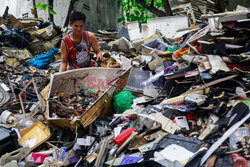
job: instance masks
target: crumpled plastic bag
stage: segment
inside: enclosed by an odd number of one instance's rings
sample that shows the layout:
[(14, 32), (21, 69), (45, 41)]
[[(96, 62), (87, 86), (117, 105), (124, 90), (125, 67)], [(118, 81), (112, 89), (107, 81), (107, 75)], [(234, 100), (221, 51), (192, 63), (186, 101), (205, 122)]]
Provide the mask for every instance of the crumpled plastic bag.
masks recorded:
[(119, 112), (117, 113), (122, 113), (128, 109), (130, 109), (132, 105), (133, 101), (135, 98), (136, 97), (131, 94), (133, 93), (127, 90), (124, 90), (120, 92), (114, 96), (114, 101), (113, 106), (115, 111)]
[(58, 48), (54, 48), (50, 50), (45, 54), (40, 54), (36, 55), (36, 57), (32, 59), (28, 62), (28, 66), (32, 66), (38, 69), (46, 69), (49, 64), (53, 58), (56, 53), (58, 52)]

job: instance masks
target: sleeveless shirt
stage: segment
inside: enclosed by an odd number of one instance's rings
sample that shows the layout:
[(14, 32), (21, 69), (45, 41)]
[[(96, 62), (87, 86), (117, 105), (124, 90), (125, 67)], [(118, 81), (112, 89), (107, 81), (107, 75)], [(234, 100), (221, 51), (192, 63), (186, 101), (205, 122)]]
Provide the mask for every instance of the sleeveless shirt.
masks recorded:
[(70, 69), (74, 69), (88, 67), (93, 67), (92, 62), (90, 58), (89, 51), (90, 53), (90, 46), (88, 33), (85, 31), (83, 31), (82, 34), (82, 38), (80, 43), (78, 44), (77, 44), (73, 42), (68, 33), (63, 39), (63, 40), (65, 43), (68, 54), (68, 58), (69, 66)]

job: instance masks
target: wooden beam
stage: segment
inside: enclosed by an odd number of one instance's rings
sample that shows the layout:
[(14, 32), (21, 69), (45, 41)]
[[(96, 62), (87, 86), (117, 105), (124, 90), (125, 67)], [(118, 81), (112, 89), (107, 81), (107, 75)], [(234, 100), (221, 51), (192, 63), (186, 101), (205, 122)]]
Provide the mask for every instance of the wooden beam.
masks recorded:
[(48, 10), (49, 15), (49, 19), (52, 23), (54, 21), (54, 17), (53, 14), (50, 13), (50, 9), (54, 10), (53, 9), (53, 0), (48, 0), (48, 5), (49, 3)]
[(173, 14), (168, 0), (162, 0), (163, 6), (167, 16), (172, 16)]
[(36, 1), (35, 0), (31, 1), (33, 2), (34, 16), (36, 18), (38, 18), (37, 10), (35, 6), (36, 6)]
[(68, 10), (66, 19), (64, 25), (64, 27), (67, 27), (69, 23), (69, 18), (71, 14), (71, 13), (73, 10), (73, 5), (75, 1), (76, 0), (70, 0), (70, 2)]
[(155, 15), (159, 17), (163, 17), (167, 15), (166, 14), (164, 11), (160, 10), (157, 8), (156, 7), (147, 5), (145, 1), (143, 0), (135, 0), (136, 2), (142, 6)]

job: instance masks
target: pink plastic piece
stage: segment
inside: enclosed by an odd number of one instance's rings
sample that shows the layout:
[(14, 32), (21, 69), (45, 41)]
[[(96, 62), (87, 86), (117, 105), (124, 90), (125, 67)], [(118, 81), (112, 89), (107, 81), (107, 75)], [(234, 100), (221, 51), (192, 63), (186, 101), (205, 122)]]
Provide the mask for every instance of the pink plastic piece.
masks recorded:
[(232, 154), (233, 166), (234, 167), (248, 167), (248, 163), (246, 159), (238, 154), (237, 153), (233, 153), (235, 154)]
[(32, 154), (32, 158), (33, 157), (36, 164), (43, 164), (44, 159), (49, 156), (48, 154), (38, 153), (33, 152)]

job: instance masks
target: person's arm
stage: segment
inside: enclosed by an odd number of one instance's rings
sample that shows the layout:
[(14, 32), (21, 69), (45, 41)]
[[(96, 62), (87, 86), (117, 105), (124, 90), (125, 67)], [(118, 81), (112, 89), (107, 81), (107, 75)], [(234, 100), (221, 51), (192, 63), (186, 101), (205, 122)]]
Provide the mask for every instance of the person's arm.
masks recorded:
[(62, 40), (61, 43), (61, 60), (62, 58), (60, 68), (60, 72), (66, 71), (66, 69), (68, 62), (68, 52), (67, 51), (65, 42)]
[(89, 36), (90, 44), (93, 50), (96, 54), (97, 58), (96, 57), (96, 61), (104, 61), (105, 59), (102, 55), (102, 51), (101, 53), (100, 48), (99, 46), (96, 38), (94, 34), (90, 32), (88, 32)]

